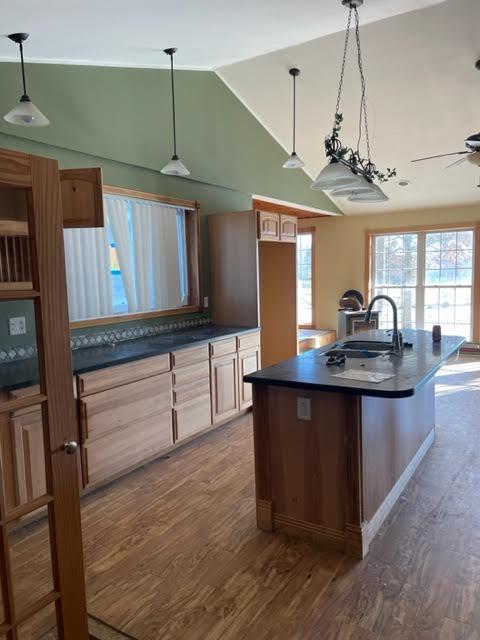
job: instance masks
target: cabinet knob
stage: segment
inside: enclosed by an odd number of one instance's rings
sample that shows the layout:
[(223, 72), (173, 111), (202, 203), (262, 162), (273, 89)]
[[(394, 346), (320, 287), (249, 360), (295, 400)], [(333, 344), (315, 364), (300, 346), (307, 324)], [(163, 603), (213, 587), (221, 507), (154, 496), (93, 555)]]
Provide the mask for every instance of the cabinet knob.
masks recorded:
[(78, 449), (78, 445), (76, 441), (70, 441), (64, 443), (64, 451), (65, 451), (67, 455), (74, 455)]

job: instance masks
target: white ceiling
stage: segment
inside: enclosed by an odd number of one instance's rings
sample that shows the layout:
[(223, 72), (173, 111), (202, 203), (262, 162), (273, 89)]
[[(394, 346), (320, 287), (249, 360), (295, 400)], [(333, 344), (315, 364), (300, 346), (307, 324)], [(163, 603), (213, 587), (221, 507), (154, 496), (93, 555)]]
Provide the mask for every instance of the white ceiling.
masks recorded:
[[(480, 203), (479, 168), (467, 163), (448, 169), (444, 168), (456, 158), (439, 159), (417, 164), (409, 162), (415, 158), (462, 150), (466, 136), (480, 131), (480, 72), (473, 67), (480, 54), (480, 0), (448, 0), (435, 6), (370, 24), (362, 29), (373, 157), (379, 169), (396, 166), (399, 179), (386, 183), (385, 190), (391, 199), (387, 203), (368, 205), (352, 204), (343, 199), (336, 202), (346, 214), (400, 211), (408, 209), (448, 207)], [(303, 71), (297, 86), (298, 106), (297, 152), (306, 163), (306, 171), (313, 179), (325, 164), (323, 138), (331, 131), (344, 35), (339, 33), (219, 69), (218, 73), (286, 149), (291, 150), (291, 79), (287, 71), (290, 66), (297, 66)], [(342, 105), (345, 121), (341, 139), (350, 146), (355, 146), (358, 127), (359, 87), (358, 74), (353, 59), (347, 71)], [(396, 185), (401, 177), (412, 183), (406, 189)]]
[[(210, 69), (334, 33), (344, 28), (346, 12), (338, 0), (210, 0), (203, 2), (197, 0), (97, 0), (17, 0), (2, 4), (2, 33), (29, 32), (31, 36), (26, 47), (26, 58), (33, 61), (123, 66), (160, 67), (165, 65), (166, 59), (161, 50), (175, 45), (179, 50), (177, 57), (178, 66), (199, 69)], [(435, 4), (443, 0), (367, 0), (362, 10), (362, 18), (365, 23)], [(0, 38), (0, 60), (17, 60), (15, 46), (6, 39)]]

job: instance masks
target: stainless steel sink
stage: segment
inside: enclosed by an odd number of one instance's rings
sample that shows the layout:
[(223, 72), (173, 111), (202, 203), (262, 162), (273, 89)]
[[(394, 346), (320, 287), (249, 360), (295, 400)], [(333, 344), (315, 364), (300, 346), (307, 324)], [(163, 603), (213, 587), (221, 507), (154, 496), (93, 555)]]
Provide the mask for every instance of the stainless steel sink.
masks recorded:
[(392, 344), (387, 342), (363, 341), (355, 341), (353, 340), (339, 343), (333, 348), (325, 353), (326, 356), (335, 356), (344, 355), (349, 358), (372, 358), (391, 353), (392, 351)]

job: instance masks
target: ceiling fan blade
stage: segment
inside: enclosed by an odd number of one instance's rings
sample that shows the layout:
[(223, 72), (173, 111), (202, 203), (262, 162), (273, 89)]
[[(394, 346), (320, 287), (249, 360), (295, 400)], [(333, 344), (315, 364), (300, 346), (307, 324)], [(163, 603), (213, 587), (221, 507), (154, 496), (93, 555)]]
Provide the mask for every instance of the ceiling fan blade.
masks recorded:
[(456, 152), (445, 154), (436, 155), (428, 157), (413, 160), (410, 162), (418, 162), (433, 159), (451, 156), (458, 155), (462, 155), (472, 153), (469, 151), (459, 151), (461, 152)]
[(458, 160), (446, 166), (448, 167), (445, 168), (450, 168), (460, 164), (468, 161), (468, 157), (463, 157)]

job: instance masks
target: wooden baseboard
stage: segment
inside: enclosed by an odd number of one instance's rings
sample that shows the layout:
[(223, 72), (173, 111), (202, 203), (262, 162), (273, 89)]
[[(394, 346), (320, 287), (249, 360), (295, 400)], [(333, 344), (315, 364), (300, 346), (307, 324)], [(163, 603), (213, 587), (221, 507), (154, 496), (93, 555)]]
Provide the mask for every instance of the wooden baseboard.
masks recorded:
[(273, 513), (273, 526), (275, 530), (280, 530), (290, 535), (298, 536), (304, 539), (309, 539), (322, 544), (342, 551), (346, 551), (346, 544), (347, 538), (345, 532), (329, 528), (316, 523), (307, 522), (290, 517), (282, 514)]
[(364, 556), (368, 551), (369, 546), (375, 536), (378, 532), (382, 524), (397, 501), (422, 460), (434, 442), (434, 428), (432, 430), (422, 444), (413, 458), (374, 515), (370, 520), (362, 525), (362, 535), (364, 551)]

